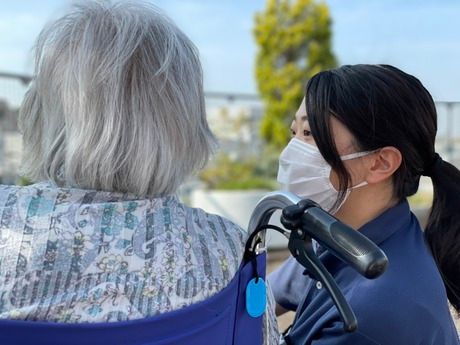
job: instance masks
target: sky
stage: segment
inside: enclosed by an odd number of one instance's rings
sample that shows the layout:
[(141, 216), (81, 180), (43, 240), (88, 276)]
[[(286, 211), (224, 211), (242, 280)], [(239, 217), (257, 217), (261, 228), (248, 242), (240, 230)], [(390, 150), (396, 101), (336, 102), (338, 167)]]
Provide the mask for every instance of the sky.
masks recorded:
[[(333, 22), (333, 50), (340, 64), (373, 63), (387, 63), (392, 64), (418, 77), (437, 101), (460, 101), (460, 0), (325, 0), (329, 6)], [(258, 93), (254, 78), (254, 66), (256, 47), (252, 33), (255, 13), (264, 9), (266, 0), (152, 0), (151, 2), (163, 9), (194, 42), (199, 48), (204, 70), (206, 91)], [(69, 2), (65, 0), (0, 0), (0, 71), (32, 74), (33, 66), (30, 50), (36, 37), (45, 23), (60, 15)]]

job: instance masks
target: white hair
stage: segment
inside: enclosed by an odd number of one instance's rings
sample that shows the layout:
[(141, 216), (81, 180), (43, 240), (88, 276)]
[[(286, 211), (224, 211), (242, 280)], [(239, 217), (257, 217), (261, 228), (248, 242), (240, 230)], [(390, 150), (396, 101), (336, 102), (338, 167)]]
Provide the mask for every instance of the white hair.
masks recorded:
[(196, 47), (176, 25), (155, 7), (147, 4), (127, 2), (112, 4), (105, 1), (85, 1), (73, 6), (69, 13), (44, 27), (37, 40), (35, 47), (35, 75), (20, 109), (19, 126), (23, 133), (24, 149), (22, 174), (35, 181), (46, 179), (60, 186), (133, 193), (140, 196), (155, 197), (167, 195), (175, 192), (184, 179), (204, 166), (212, 152), (215, 141), (206, 121), (201, 67)]

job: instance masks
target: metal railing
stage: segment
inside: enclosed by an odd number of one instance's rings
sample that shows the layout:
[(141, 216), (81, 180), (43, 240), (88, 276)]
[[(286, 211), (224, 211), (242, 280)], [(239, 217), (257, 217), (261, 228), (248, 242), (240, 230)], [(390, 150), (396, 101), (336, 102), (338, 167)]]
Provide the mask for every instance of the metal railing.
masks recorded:
[[(212, 128), (224, 143), (224, 149), (228, 151), (237, 149), (241, 150), (242, 146), (247, 145), (248, 150), (257, 150), (262, 141), (257, 139), (259, 135), (258, 126), (263, 113), (264, 105), (257, 94), (222, 92), (205, 92), (208, 118)], [(3, 182), (11, 182), (15, 177), (19, 161), (17, 156), (21, 153), (20, 140), (16, 120), (19, 106), (23, 97), (32, 78), (30, 75), (0, 72), (0, 178), (3, 177)], [(436, 143), (436, 149), (444, 158), (460, 167), (460, 102), (442, 101), (436, 101), (436, 106), (438, 113), (438, 131)], [(247, 119), (246, 128), (240, 129), (242, 133), (232, 133), (226, 126), (219, 128), (226, 123), (219, 118), (225, 111), (227, 116), (234, 117), (243, 111)]]

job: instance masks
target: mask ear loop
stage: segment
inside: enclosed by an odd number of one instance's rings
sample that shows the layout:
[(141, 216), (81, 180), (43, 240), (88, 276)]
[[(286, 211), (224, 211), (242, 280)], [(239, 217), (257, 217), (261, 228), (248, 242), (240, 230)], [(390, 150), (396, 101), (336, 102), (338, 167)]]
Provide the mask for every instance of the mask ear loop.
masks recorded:
[(351, 193), (352, 190), (354, 189), (368, 185), (367, 181), (362, 181), (362, 182), (358, 184), (347, 189), (346, 194), (344, 198), (340, 204), (329, 211), (329, 213), (333, 214), (333, 215), (340, 210), (340, 209), (346, 201)]
[[(328, 211), (329, 213), (334, 214), (340, 210), (340, 209), (346, 201), (350, 194), (352, 190), (369, 184), (364, 180), (356, 185), (351, 187), (347, 189), (346, 194), (344, 198), (340, 204), (336, 207), (335, 207)], [(379, 151), (381, 149), (374, 149), (376, 150), (369, 151), (365, 151), (348, 154), (349, 155), (340, 156), (341, 160), (344, 161), (350, 160), (366, 156), (370, 154), (372, 154)]]
[(362, 157), (376, 152), (380, 150), (381, 149), (374, 149), (376, 150), (357, 152), (353, 153), (342, 156), (340, 156), (341, 160), (344, 161), (350, 160)]

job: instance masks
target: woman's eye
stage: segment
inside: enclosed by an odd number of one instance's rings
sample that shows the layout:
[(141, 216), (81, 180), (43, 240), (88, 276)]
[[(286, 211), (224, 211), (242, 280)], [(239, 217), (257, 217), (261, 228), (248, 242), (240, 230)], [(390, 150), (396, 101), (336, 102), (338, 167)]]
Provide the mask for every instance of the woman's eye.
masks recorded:
[(310, 136), (311, 135), (311, 131), (307, 130), (304, 130), (303, 135), (306, 136)]
[(294, 136), (296, 135), (296, 132), (293, 130), (291, 130), (291, 135)]

